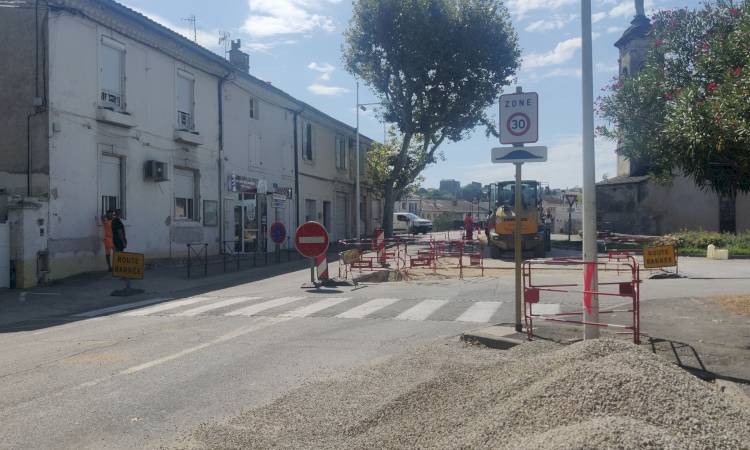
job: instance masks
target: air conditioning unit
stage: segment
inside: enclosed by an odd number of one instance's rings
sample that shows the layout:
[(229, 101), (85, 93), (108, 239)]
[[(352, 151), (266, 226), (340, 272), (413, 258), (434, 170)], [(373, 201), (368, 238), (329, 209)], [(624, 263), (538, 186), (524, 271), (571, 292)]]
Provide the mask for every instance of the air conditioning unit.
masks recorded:
[(165, 162), (162, 162), (154, 160), (148, 160), (145, 165), (145, 178), (152, 181), (159, 182), (168, 181), (167, 167)]

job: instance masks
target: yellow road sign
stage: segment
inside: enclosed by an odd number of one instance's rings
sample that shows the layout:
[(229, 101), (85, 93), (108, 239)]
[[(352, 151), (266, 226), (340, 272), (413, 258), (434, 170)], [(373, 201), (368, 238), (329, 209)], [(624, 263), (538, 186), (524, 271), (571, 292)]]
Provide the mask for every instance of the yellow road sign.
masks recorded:
[(647, 247), (643, 249), (644, 267), (647, 268), (653, 268), (672, 267), (677, 265), (675, 250), (673, 246), (657, 246), (653, 247)]
[(114, 252), (112, 268), (113, 268), (113, 276), (128, 279), (143, 279), (144, 275), (144, 254), (125, 252)]

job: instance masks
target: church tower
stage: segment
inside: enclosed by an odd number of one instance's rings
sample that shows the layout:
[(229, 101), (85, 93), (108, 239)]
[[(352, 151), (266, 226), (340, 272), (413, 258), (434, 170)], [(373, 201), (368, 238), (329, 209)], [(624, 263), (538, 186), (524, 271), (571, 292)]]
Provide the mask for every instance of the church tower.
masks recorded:
[[(651, 21), (646, 17), (644, 9), (644, 0), (635, 0), (635, 8), (636, 14), (629, 28), (625, 31), (620, 39), (613, 44), (619, 49), (619, 77), (624, 77), (635, 74), (642, 68), (650, 45), (648, 35), (651, 29)], [(617, 173), (618, 176), (636, 176), (645, 175), (648, 170), (648, 166), (644, 162), (631, 160), (624, 157), (618, 154)]]

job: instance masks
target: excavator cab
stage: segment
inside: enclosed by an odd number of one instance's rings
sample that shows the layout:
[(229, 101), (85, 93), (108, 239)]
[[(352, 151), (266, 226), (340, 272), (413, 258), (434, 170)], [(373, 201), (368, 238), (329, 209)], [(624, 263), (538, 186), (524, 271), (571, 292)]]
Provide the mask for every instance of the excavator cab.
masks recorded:
[[(491, 253), (494, 258), (499, 258), (504, 251), (510, 252), (514, 251), (515, 213), (515, 181), (506, 181), (490, 185), (490, 204), (495, 206), (495, 210), (491, 212), (488, 237)], [(542, 204), (542, 192), (541, 185), (538, 181), (526, 180), (521, 182), (521, 209), (520, 213), (522, 242), (522, 249), (526, 252), (533, 252), (534, 257), (545, 257), (546, 235)]]

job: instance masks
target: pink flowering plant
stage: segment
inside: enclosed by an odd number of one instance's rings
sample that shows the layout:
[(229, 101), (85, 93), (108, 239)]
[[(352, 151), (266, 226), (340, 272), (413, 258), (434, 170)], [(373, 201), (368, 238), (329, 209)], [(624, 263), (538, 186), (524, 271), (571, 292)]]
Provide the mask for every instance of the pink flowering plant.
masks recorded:
[(643, 68), (632, 76), (622, 76), (607, 87), (598, 104), (599, 116), (609, 124), (598, 129), (599, 134), (618, 142), (618, 151), (627, 157), (647, 162), (652, 176), (667, 182), (676, 171), (689, 175), (697, 184), (723, 195), (733, 196), (740, 192), (750, 192), (750, 52), (750, 1), (719, 0), (696, 10), (683, 9), (659, 11), (652, 18), (653, 28), (647, 37), (652, 41)]

